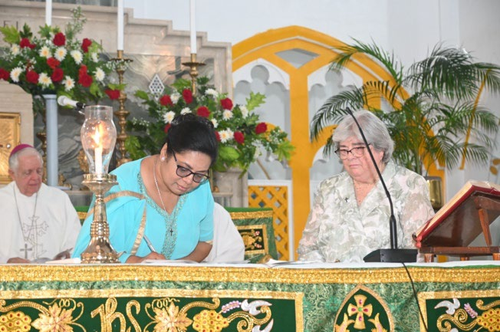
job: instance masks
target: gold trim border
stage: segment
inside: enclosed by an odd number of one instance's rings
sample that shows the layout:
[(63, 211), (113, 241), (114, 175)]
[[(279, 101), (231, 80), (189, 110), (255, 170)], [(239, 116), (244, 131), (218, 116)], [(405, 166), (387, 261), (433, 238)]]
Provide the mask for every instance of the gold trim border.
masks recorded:
[(260, 299), (273, 299), (294, 300), (295, 305), (296, 323), (296, 332), (302, 332), (304, 324), (303, 309), (303, 302), (304, 294), (300, 292), (263, 291), (239, 290), (206, 290), (164, 289), (90, 289), (86, 290), (78, 289), (70, 290), (40, 290), (0, 291), (0, 297), (3, 299), (23, 299), (64, 298), (68, 297), (73, 298), (88, 298), (131, 297), (148, 297), (159, 298), (163, 297), (204, 298), (220, 297), (231, 298)]
[(245, 212), (230, 212), (230, 215), (233, 220), (246, 219), (268, 218), (273, 218), (273, 212), (274, 211), (270, 210), (269, 211), (265, 211)]
[(421, 332), (427, 332), (425, 326), (427, 326), (428, 328), (427, 312), (425, 304), (425, 300), (434, 299), (472, 298), (495, 297), (500, 297), (500, 289), (494, 289), (492, 290), (481, 290), (459, 291), (448, 291), (428, 292), (424, 292), (418, 293), (418, 297), (417, 295), (419, 305), (422, 311), (422, 314), (425, 320), (425, 325), (424, 325), (422, 321), (422, 317), (419, 318)]
[[(111, 264), (99, 265), (85, 264), (63, 265), (7, 265), (0, 265), (0, 282), (24, 282), (28, 281), (45, 282), (63, 281), (68, 282), (88, 282), (108, 280), (121, 281), (133, 280), (138, 281), (206, 282), (260, 282), (300, 284), (307, 280), (307, 283), (346, 284), (394, 283), (408, 283), (409, 279), (405, 269), (401, 267), (389, 268), (320, 268), (316, 269), (288, 268), (283, 267), (273, 268), (250, 264), (246, 267), (200, 266), (154, 266), (142, 264)], [(481, 268), (436, 268), (408, 267), (414, 282), (452, 282), (456, 283), (479, 282), (485, 283), (492, 282), (498, 283), (500, 279), (500, 266), (490, 266)]]

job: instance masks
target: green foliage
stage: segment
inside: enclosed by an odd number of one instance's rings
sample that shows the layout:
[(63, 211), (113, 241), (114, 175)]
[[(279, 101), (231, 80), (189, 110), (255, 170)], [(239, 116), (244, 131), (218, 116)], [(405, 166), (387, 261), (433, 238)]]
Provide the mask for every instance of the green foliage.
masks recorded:
[[(498, 119), (487, 109), (476, 103), (484, 89), (497, 94), (500, 90), (500, 67), (494, 64), (475, 62), (471, 55), (460, 49), (436, 46), (428, 57), (412, 64), (407, 71), (393, 54), (384, 51), (376, 45), (369, 45), (355, 40), (355, 44), (341, 48), (342, 52), (332, 62), (331, 69), (338, 70), (345, 67), (359, 55), (365, 55), (381, 64), (389, 75), (390, 79), (365, 81), (362, 86), (349, 91), (344, 91), (329, 98), (316, 113), (311, 123), (311, 138), (316, 139), (325, 127), (339, 121), (347, 114), (346, 109), (356, 110), (366, 108), (374, 112), (386, 125), (395, 143), (395, 149), (393, 156), (396, 162), (422, 175), (427, 171), (431, 163), (438, 162), (450, 169), (458, 165), (462, 158), (471, 163), (483, 164), (489, 160), (489, 150), (495, 143), (491, 140), (498, 128)], [(373, 99), (382, 100), (383, 109), (373, 107)], [(334, 149), (329, 139), (325, 151), (330, 154)]]
[(129, 139), (126, 145), (132, 159), (140, 158), (146, 155), (158, 153), (164, 142), (170, 123), (177, 115), (189, 112), (206, 117), (211, 120), (214, 125), (219, 142), (219, 156), (212, 169), (219, 171), (224, 171), (231, 167), (238, 167), (246, 171), (262, 152), (261, 150), (273, 153), (281, 161), (290, 159), (293, 147), (287, 138), (287, 134), (278, 127), (267, 131), (267, 125), (259, 120), (259, 115), (252, 111), (265, 102), (265, 96), (258, 93), (251, 93), (246, 100), (246, 105), (233, 105), (226, 93), (219, 93), (208, 85), (208, 78), (201, 77), (197, 79), (197, 93), (190, 102), (191, 88), (191, 81), (183, 79), (178, 79), (159, 96), (154, 96), (144, 91), (139, 90), (134, 95), (141, 100), (148, 113), (139, 119), (135, 118), (127, 122), (127, 127), (134, 137)]
[[(12, 44), (17, 44), (19, 43), (21, 39), (20, 32), (13, 26), (3, 26), (5, 27), (0, 27), (0, 31), (4, 36), (3, 40), (7, 43)], [(24, 27), (26, 30), (27, 25), (25, 23)]]
[(259, 93), (257, 94), (250, 92), (250, 97), (246, 99), (247, 104), (246, 108), (247, 106), (248, 111), (251, 111), (265, 103), (265, 97), (264, 95)]

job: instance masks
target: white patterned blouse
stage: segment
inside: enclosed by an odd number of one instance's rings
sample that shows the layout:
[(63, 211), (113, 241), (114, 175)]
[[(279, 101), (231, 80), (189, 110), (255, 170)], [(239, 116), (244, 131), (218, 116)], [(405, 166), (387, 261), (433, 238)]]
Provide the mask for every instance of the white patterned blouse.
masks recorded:
[[(359, 207), (357, 203), (352, 179), (345, 171), (321, 182), (298, 248), (299, 260), (330, 262), (362, 262), (364, 256), (374, 250), (384, 248), (390, 248), (390, 233), (389, 229), (390, 207), (382, 185), (380, 181), (368, 194)], [(398, 248), (414, 248), (412, 234), (424, 223), (430, 219), (434, 214), (430, 201), (429, 191), (425, 178), (403, 167), (398, 166), (389, 161), (382, 174), (392, 199), (398, 228)]]

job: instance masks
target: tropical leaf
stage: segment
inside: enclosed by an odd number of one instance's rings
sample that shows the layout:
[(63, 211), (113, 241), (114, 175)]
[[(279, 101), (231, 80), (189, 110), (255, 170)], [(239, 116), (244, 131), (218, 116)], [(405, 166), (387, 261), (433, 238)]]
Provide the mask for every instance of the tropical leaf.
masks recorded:
[[(486, 108), (478, 103), (483, 89), (493, 93), (500, 93), (500, 66), (491, 63), (474, 62), (474, 58), (463, 49), (444, 47), (438, 44), (425, 59), (414, 63), (405, 71), (403, 66), (393, 53), (386, 52), (374, 44), (367, 44), (354, 40), (353, 44), (340, 48), (341, 53), (331, 62), (331, 70), (341, 70), (362, 55), (367, 56), (385, 69), (387, 74), (383, 79), (366, 81), (360, 86), (348, 91), (343, 91), (328, 98), (315, 114), (311, 123), (311, 139), (317, 139), (325, 128), (338, 123), (346, 114), (347, 109), (356, 110), (365, 108), (375, 113), (386, 125), (395, 143), (393, 158), (399, 163), (423, 175), (430, 166), (423, 161), (437, 162), (449, 168), (456, 167), (463, 157), (466, 162), (481, 164), (488, 161), (489, 156), (488, 152), (493, 146), (492, 138), (498, 130), (498, 118)], [(331, 154), (334, 149), (330, 136), (325, 145), (325, 154)]]

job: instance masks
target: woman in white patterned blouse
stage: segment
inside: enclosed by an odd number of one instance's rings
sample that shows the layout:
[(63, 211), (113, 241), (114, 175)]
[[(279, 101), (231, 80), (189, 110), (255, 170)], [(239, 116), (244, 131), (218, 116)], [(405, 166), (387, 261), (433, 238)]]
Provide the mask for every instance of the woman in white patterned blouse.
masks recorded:
[(363, 110), (354, 113), (368, 141), (368, 147), (364, 142), (352, 116), (347, 116), (340, 122), (331, 139), (336, 146), (336, 152), (341, 160), (345, 171), (321, 182), (298, 248), (299, 260), (330, 262), (361, 262), (365, 256), (373, 250), (390, 247), (389, 219), (391, 214), (389, 202), (367, 149), (371, 150), (392, 198), (398, 230), (398, 248), (414, 248), (412, 233), (435, 214), (431, 205), (427, 183), (423, 177), (391, 161), (394, 144), (384, 123), (371, 112)]

